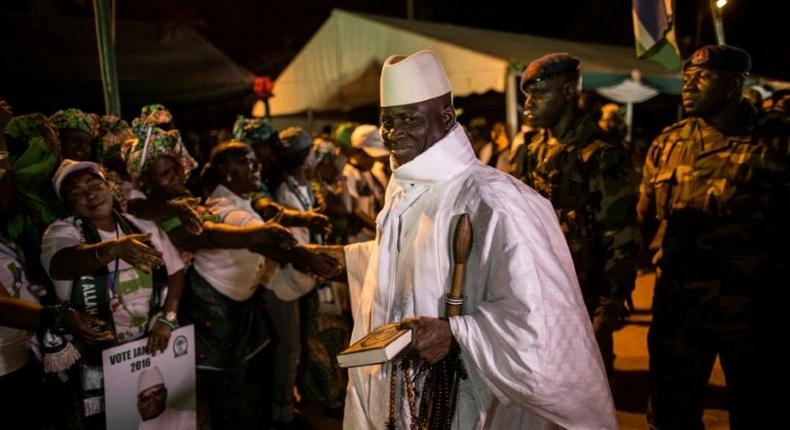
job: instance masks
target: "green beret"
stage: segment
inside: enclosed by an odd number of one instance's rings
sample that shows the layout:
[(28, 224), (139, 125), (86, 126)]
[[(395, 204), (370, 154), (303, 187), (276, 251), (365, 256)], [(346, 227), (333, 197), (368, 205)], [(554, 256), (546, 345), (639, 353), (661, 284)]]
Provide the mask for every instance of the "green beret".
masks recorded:
[(334, 140), (336, 145), (342, 148), (347, 149), (351, 147), (351, 136), (354, 130), (359, 124), (355, 122), (346, 122), (338, 125), (335, 129), (333, 135)]

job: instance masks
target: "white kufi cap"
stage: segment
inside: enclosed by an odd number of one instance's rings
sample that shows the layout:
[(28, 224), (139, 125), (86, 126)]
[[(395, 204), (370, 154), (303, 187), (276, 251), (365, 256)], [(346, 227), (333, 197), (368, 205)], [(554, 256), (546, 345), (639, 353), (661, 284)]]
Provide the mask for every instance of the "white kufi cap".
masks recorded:
[(406, 105), (421, 102), (441, 96), (452, 91), (451, 87), (443, 66), (437, 55), (431, 50), (422, 50), (407, 57), (400, 55), (390, 56), (383, 64), (380, 82), (380, 106), (384, 107)]
[(159, 385), (164, 384), (163, 374), (157, 366), (153, 366), (153, 367), (145, 369), (141, 372), (138, 381), (138, 393), (142, 392), (149, 388)]

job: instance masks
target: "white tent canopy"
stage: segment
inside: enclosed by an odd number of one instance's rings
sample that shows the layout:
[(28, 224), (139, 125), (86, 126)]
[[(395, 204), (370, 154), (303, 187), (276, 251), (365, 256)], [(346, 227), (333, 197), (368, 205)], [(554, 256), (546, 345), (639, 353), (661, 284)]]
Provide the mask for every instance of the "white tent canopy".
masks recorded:
[[(508, 92), (508, 99), (515, 99), (515, 76), (510, 65), (513, 61), (526, 63), (550, 52), (565, 52), (580, 58), (585, 76), (585, 89), (596, 76), (609, 76), (609, 80), (599, 85), (611, 86), (627, 78), (633, 69), (639, 69), (648, 82), (650, 77), (676, 79), (678, 75), (668, 72), (655, 63), (636, 59), (632, 48), (575, 42), (511, 33), (361, 14), (335, 9), (330, 17), (275, 81), (275, 96), (271, 100), (272, 115), (286, 115), (309, 111), (348, 110), (356, 106), (378, 103), (378, 79), (381, 65), (386, 58), (393, 54), (408, 54), (423, 49), (432, 49), (442, 59), (456, 96), (463, 96), (491, 91)], [(509, 117), (516, 112), (511, 105), (508, 113)]]

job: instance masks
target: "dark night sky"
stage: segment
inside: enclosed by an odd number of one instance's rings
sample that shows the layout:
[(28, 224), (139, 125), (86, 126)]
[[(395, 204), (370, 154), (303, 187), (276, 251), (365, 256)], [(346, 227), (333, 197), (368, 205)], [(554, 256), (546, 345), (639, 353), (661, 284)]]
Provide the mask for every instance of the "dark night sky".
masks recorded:
[[(276, 76), (327, 18), (334, 7), (360, 12), (405, 17), (407, 1), (338, 0), (334, 1), (302, 0), (268, 1), (260, 0), (117, 0), (118, 18), (190, 24), (238, 62), (256, 73)], [(630, 0), (577, 0), (521, 1), (487, 0), (476, 3), (445, 0), (414, 0), (416, 18), (462, 25), (592, 42), (633, 45), (633, 36)], [(745, 48), (753, 55), (754, 73), (790, 81), (790, 39), (786, 30), (786, 15), (779, 6), (787, 0), (730, 0), (723, 12), (728, 43)], [(678, 38), (684, 55), (688, 55), (694, 48), (714, 41), (707, 0), (677, 0)], [(92, 16), (92, 1), (86, 0), (4, 0), (0, 10), (28, 11), (34, 8), (47, 9), (56, 14)]]

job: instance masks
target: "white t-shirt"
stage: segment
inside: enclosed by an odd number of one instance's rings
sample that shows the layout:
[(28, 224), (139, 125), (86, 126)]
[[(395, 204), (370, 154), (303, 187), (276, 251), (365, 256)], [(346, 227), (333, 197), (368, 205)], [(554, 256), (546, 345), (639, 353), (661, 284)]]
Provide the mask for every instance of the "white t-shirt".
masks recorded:
[[(280, 300), (287, 301), (296, 300), (312, 290), (316, 285), (316, 280), (310, 276), (296, 270), (290, 263), (283, 266), (279, 265), (266, 285)], [(309, 185), (297, 185), (296, 190), (301, 196), (301, 200), (284, 181), (277, 190), (277, 201), (284, 206), (294, 210), (306, 211), (312, 209), (312, 207), (305, 208), (303, 203), (310, 202)], [(300, 227), (291, 227), (289, 229), (298, 244), (310, 244), (310, 233), (308, 228)]]
[[(108, 297), (118, 297), (121, 303), (113, 312), (113, 320), (118, 342), (125, 342), (140, 338), (145, 334), (149, 313), (149, 305), (152, 291), (152, 276), (133, 267), (122, 259), (117, 260), (117, 280), (116, 277), (116, 260), (107, 265), (108, 275)], [(43, 237), (41, 259), (42, 264), (49, 274), (52, 257), (62, 249), (81, 244), (79, 229), (74, 225), (74, 216), (56, 221), (48, 227)], [(176, 249), (165, 234), (152, 222), (126, 215), (143, 233), (151, 233), (151, 242), (162, 254), (169, 276), (183, 269), (183, 264)], [(50, 274), (57, 295), (60, 299), (66, 301), (71, 299), (73, 280), (56, 280)], [(104, 241), (113, 240), (126, 236), (118, 225), (116, 231), (109, 232), (98, 229), (99, 236)]]
[[(25, 273), (23, 265), (18, 257), (19, 252), (16, 246), (4, 239), (0, 239), (0, 283), (7, 293), (12, 297), (38, 303), (34, 295), (28, 289), (30, 285)], [(28, 361), (30, 352), (28, 342), (34, 333), (23, 330), (0, 326), (0, 376), (8, 374), (23, 367)]]
[(169, 407), (158, 416), (150, 420), (140, 422), (138, 430), (192, 430), (197, 428), (196, 415), (195, 411), (191, 410), (176, 410)]
[[(213, 286), (219, 292), (236, 301), (244, 301), (251, 297), (260, 283), (265, 261), (264, 257), (247, 249), (208, 249), (197, 251), (194, 255), (193, 266), (201, 276)], [(263, 225), (264, 221), (252, 207), (251, 201), (235, 194), (223, 185), (218, 185), (207, 200), (206, 205), (212, 214), (218, 217), (219, 222), (241, 227), (249, 227)]]

